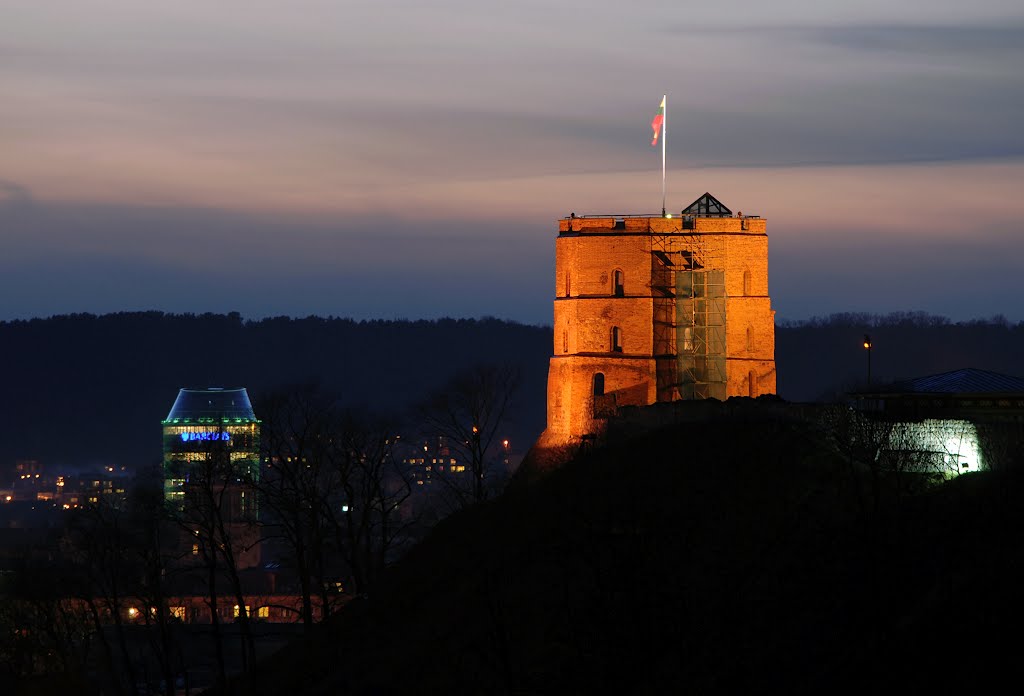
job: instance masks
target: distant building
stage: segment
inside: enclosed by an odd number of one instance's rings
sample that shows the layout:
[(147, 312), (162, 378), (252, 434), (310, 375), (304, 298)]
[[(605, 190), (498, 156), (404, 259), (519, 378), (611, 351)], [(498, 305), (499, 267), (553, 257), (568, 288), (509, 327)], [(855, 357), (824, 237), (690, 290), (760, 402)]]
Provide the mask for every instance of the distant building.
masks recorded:
[(119, 505), (123, 501), (127, 486), (125, 467), (102, 466), (91, 472), (78, 472), (74, 474), (48, 474), (40, 462), (34, 460), (18, 463), (15, 476), (10, 486), (0, 489), (0, 504), (15, 502), (50, 502), (53, 510), (67, 510), (99, 504), (101, 500), (107, 505)]
[[(165, 499), (170, 509), (186, 519), (191, 515), (208, 513), (200, 509), (203, 505), (216, 505), (220, 516), (230, 525), (233, 536), (239, 540), (239, 567), (252, 567), (259, 563), (258, 533), (253, 524), (258, 515), (256, 488), (260, 474), (260, 425), (244, 388), (228, 389), (219, 388), (191, 389), (182, 388), (163, 424), (163, 474)], [(195, 541), (192, 554), (198, 555), (200, 551)]]
[[(258, 481), (260, 466), (260, 422), (256, 417), (245, 388), (225, 389), (220, 388), (194, 389), (182, 388), (163, 424), (163, 459), (165, 499), (174, 505), (183, 498), (186, 484), (198, 465), (218, 456), (223, 456), (235, 472), (237, 480)], [(246, 505), (239, 501), (237, 513), (244, 514)]]
[(446, 436), (438, 436), (425, 439), (402, 459), (403, 464), (407, 467), (412, 481), (418, 486), (424, 486), (439, 481), (443, 481), (450, 485), (457, 481), (471, 478), (471, 473), (467, 472), (465, 463), (458, 460), (457, 453), (449, 447)]
[(38, 460), (20, 460), (16, 462), (15, 469), (16, 474), (22, 478), (26, 478), (28, 476), (37, 476), (44, 472), (44, 468)]
[(768, 292), (768, 244), (765, 219), (736, 214), (707, 192), (675, 217), (634, 215), (570, 216), (560, 221), (556, 249), (556, 296), (554, 302), (554, 351), (549, 368), (546, 429), (540, 444), (556, 446), (602, 430), (604, 420), (622, 406), (641, 406), (670, 401), (770, 394), (775, 393), (774, 316)]
[(861, 412), (894, 425), (887, 449), (900, 454), (914, 453), (917, 457), (916, 468), (950, 475), (983, 469), (1009, 467), (1021, 462), (1024, 443), (1024, 379), (983, 370), (968, 368), (906, 380), (855, 393), (855, 405)]

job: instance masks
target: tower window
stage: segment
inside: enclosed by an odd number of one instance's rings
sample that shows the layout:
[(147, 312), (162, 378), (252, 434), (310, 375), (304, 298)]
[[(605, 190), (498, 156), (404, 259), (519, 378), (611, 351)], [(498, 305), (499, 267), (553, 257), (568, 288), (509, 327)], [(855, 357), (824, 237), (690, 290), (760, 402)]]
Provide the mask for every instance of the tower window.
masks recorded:
[(748, 396), (752, 398), (758, 396), (758, 378), (756, 373), (754, 370), (750, 370), (748, 374)]
[(605, 377), (603, 373), (595, 373), (593, 379), (593, 396), (602, 396), (605, 392)]
[(563, 353), (568, 353), (568, 331), (565, 329), (563, 329), (562, 336), (562, 343), (563, 343), (562, 347)]
[(752, 327), (748, 326), (746, 330), (746, 350), (751, 353), (754, 349), (753, 331)]
[(743, 294), (746, 296), (752, 296), (752, 278), (751, 273), (748, 268), (747, 270), (744, 270), (743, 277)]
[(613, 293), (615, 297), (624, 297), (624, 278), (622, 270), (613, 270)]
[(565, 280), (564, 297), (570, 297), (571, 295), (570, 288), (571, 290), (570, 280), (570, 276), (569, 272), (565, 272)]
[(623, 352), (622, 343), (622, 338), (621, 329), (618, 327), (612, 327), (611, 348), (612, 352)]

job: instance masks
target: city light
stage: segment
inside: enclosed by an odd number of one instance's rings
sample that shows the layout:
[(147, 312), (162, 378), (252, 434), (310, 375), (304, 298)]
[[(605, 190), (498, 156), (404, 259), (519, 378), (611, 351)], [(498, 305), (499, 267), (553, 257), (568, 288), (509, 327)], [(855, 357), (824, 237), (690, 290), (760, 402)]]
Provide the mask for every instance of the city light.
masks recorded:
[(871, 376), (871, 362), (872, 342), (869, 334), (864, 334), (863, 346), (867, 352), (867, 383), (869, 387), (872, 381)]

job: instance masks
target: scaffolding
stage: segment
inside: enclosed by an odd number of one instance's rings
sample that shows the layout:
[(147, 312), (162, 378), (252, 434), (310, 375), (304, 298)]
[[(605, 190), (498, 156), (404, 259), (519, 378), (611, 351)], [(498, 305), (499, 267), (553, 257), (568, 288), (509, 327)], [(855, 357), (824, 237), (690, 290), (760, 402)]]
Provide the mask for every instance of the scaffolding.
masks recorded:
[(719, 236), (696, 233), (693, 217), (684, 217), (682, 233), (652, 233), (651, 268), (653, 307), (653, 347), (655, 352), (658, 402), (683, 399), (726, 398), (726, 320), (725, 251), (723, 239)]

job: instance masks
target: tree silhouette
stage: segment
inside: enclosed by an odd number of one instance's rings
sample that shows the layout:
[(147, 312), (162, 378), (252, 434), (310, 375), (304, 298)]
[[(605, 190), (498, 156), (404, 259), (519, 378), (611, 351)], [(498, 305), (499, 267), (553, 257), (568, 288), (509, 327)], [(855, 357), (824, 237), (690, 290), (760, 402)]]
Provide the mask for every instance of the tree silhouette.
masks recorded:
[(511, 364), (479, 364), (457, 374), (428, 398), (420, 408), (421, 426), (428, 437), (443, 436), (449, 448), (457, 454), (457, 459), (468, 466), (471, 480), (468, 486), (463, 485), (461, 478), (440, 472), (438, 477), (454, 495), (459, 507), (485, 500), (508, 472), (500, 471), (493, 463), (503, 452), (502, 443), (513, 403), (513, 399), (521, 380), (519, 368)]

